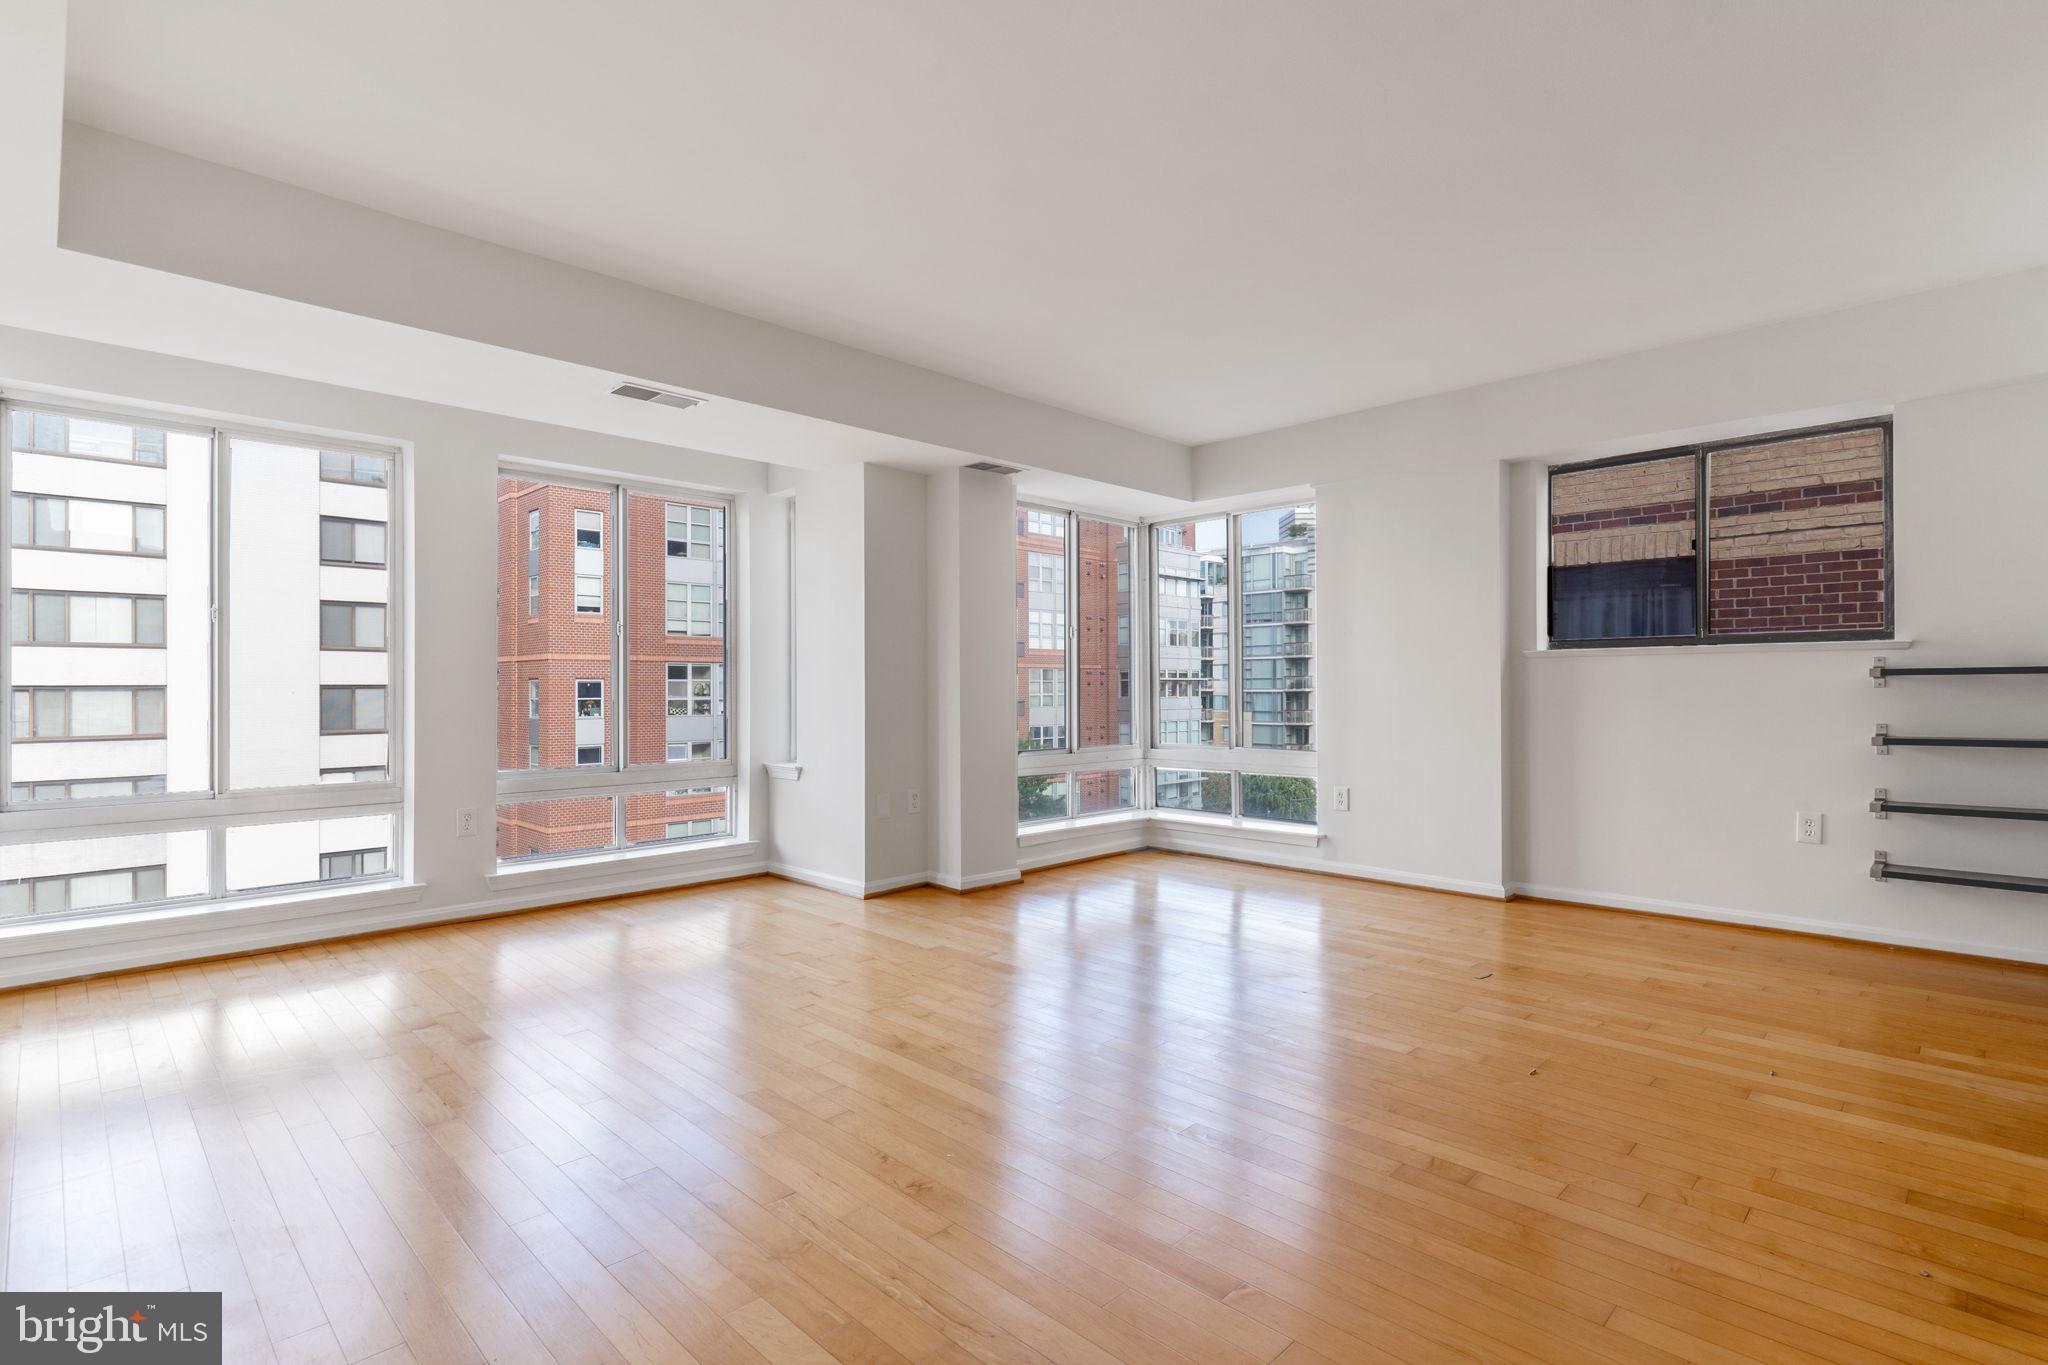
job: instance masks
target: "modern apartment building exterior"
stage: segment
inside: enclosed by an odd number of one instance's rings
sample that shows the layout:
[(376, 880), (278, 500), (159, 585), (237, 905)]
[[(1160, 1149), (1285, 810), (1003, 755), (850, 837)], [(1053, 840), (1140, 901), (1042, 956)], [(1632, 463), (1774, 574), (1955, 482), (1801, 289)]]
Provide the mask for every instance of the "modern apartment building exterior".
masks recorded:
[(1240, 518), (1240, 544), (1243, 638), (1244, 743), (1253, 748), (1303, 750), (1313, 748), (1313, 695), (1315, 548), (1314, 508), (1302, 506), (1282, 512), (1270, 539), (1247, 518)]
[[(9, 408), (10, 477), (9, 806), (258, 791), (390, 777), (390, 458), (25, 406)], [(211, 830), (194, 828), (0, 845), (0, 915), (73, 911), (207, 894), (214, 887)], [(383, 812), (232, 827), (222, 831), (224, 891), (377, 876), (390, 870), (391, 816)], [(220, 646), (215, 574), (225, 571), (225, 598), (245, 627)], [(217, 686), (230, 688), (236, 704), (222, 744)]]
[[(632, 491), (624, 495), (625, 544), (613, 537), (621, 500), (613, 490), (507, 477), (498, 483), (498, 762), (501, 771), (645, 766), (727, 758), (726, 507)], [(609, 847), (621, 817), (627, 844), (725, 834), (729, 825), (729, 797), (722, 785), (625, 794), (623, 816), (615, 817), (612, 795), (571, 795), (499, 805), (496, 849), (503, 860)], [(622, 563), (627, 577), (622, 610), (616, 579)], [(613, 752), (623, 727), (626, 755)]]
[[(1135, 536), (1129, 525), (1020, 506), (1017, 518), (1017, 738), (1019, 750), (1097, 748), (1133, 744), (1132, 594)], [(1082, 815), (1131, 806), (1133, 789), (1128, 770), (1083, 771), (1075, 775), (1072, 812)]]

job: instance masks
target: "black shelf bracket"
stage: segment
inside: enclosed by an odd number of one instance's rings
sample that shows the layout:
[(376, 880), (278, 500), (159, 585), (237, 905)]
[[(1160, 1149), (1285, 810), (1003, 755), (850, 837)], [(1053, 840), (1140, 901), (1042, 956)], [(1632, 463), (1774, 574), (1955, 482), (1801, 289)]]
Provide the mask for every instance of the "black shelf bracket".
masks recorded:
[(1884, 688), (1891, 677), (1974, 676), (2007, 676), (2048, 675), (2048, 665), (1948, 666), (1890, 667), (1884, 656), (1874, 656), (1869, 673), (1874, 688)]
[(2048, 809), (2017, 807), (1908, 801), (1891, 799), (1886, 788), (1877, 788), (1868, 809), (1877, 819), (1886, 819), (1892, 814), (2027, 821), (2048, 821)]
[(1974, 887), (2027, 893), (2048, 894), (2048, 878), (1930, 867), (1892, 863), (1884, 850), (1874, 852), (1870, 873), (1871, 879), (1879, 881), (1906, 881)]
[(1876, 753), (1882, 755), (1890, 753), (1892, 746), (1969, 748), (2048, 749), (2048, 738), (2014, 738), (1963, 736), (1909, 736), (1892, 734), (1887, 724), (1879, 723), (1875, 728), (1871, 743)]

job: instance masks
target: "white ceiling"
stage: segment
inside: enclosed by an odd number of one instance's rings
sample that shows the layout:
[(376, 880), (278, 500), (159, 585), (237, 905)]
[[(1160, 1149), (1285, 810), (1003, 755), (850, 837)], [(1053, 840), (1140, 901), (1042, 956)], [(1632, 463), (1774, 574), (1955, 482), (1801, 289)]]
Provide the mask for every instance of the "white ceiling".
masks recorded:
[(111, 131), (717, 305), (1184, 442), (1197, 442), (2048, 262), (2048, 5), (2036, 0), (1486, 0), (1227, 0), (798, 3), (314, 0), (73, 0), (66, 116)]

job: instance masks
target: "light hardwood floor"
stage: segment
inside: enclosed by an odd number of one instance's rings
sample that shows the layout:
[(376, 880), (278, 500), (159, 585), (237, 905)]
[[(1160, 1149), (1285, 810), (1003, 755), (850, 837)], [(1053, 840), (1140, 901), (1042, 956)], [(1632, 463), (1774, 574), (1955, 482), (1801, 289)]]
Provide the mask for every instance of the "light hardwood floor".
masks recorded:
[(1145, 854), (1073, 866), (970, 897), (922, 891), (864, 903), (767, 878), (0, 995), (0, 1182), (7, 1288), (222, 1289), (230, 1362), (842, 1362), (2048, 1361), (2048, 971), (1568, 907), (1487, 902), (1172, 855)]

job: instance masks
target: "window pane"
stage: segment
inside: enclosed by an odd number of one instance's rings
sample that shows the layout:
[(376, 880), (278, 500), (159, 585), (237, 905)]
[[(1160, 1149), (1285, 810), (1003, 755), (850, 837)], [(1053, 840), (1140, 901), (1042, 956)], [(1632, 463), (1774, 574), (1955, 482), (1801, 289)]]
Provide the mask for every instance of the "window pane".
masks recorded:
[(0, 847), (0, 917), (90, 909), (113, 910), (174, 898), (205, 895), (209, 879), (208, 831), (194, 829), (17, 844)]
[(354, 533), (351, 523), (332, 519), (322, 519), (320, 533), (320, 555), (323, 560), (346, 562), (352, 560), (354, 551)]
[(1714, 634), (1881, 632), (1886, 625), (1884, 429), (1873, 427), (1709, 452), (1708, 630)]
[(129, 689), (95, 688), (73, 689), (70, 695), (70, 735), (77, 737), (97, 737), (133, 734), (137, 732), (133, 691)]
[(626, 795), (627, 843), (635, 845), (720, 836), (729, 832), (729, 790), (722, 786), (705, 786)]
[(354, 621), (354, 646), (360, 649), (383, 649), (386, 645), (385, 610), (382, 606), (360, 605), (355, 608)]
[(1244, 657), (1242, 741), (1249, 747), (1299, 750), (1313, 748), (1312, 676), (1314, 652), (1315, 516), (1312, 504), (1241, 514), (1238, 519), (1241, 607)]
[(1155, 526), (1157, 636), (1155, 644), (1157, 743), (1162, 746), (1228, 746), (1231, 742), (1230, 712), (1228, 519), (1214, 519)]
[(354, 690), (355, 708), (355, 728), (364, 731), (384, 731), (387, 727), (386, 704), (386, 689), (381, 687), (363, 687)]
[(357, 647), (363, 602), (380, 617), (391, 586), (384, 568), (335, 568), (320, 564), (329, 547), (326, 527), (356, 519), (383, 521), (391, 515), (391, 495), (385, 486), (356, 481), (357, 456), (311, 447), (233, 437), (228, 446), (229, 541), (226, 554), (232, 619), (228, 635), (229, 786), (236, 790), (315, 785), (326, 768), (387, 765), (388, 736), (344, 731), (384, 731), (384, 688), (391, 680), (389, 655), (375, 652), (323, 653)]
[(386, 564), (386, 527), (383, 523), (359, 522), (354, 525), (354, 558), (359, 564), (380, 566)]
[(1559, 641), (1683, 637), (1696, 634), (1696, 501), (1694, 456), (1688, 455), (1553, 474), (1550, 481), (1550, 637)]
[[(225, 830), (226, 887), (230, 891), (245, 891), (378, 874), (388, 863), (393, 818), (390, 811), (256, 825), (232, 826)], [(365, 857), (338, 858), (336, 854), (374, 854), (374, 871), (364, 867)]]
[(33, 600), (34, 639), (43, 642), (55, 642), (65, 640), (67, 633), (66, 595), (58, 593), (36, 593)]
[(614, 797), (605, 795), (499, 804), (496, 814), (497, 857), (502, 861), (552, 857), (613, 848)]
[(1313, 825), (1317, 820), (1315, 779), (1307, 777), (1246, 774), (1241, 775), (1243, 818)]
[(635, 493), (627, 495), (626, 568), (630, 609), (626, 643), (629, 762), (638, 765), (727, 757), (727, 510), (721, 506)]
[(1133, 771), (1128, 768), (1079, 772), (1074, 775), (1074, 803), (1076, 815), (1083, 816), (1129, 809), (1135, 805)]
[(166, 643), (166, 604), (162, 598), (141, 598), (135, 602), (135, 638), (137, 643), (149, 645), (162, 645)]
[(1164, 810), (1190, 811), (1228, 816), (1232, 814), (1231, 774), (1227, 772), (1160, 768), (1155, 770), (1155, 807)]
[[(578, 550), (574, 545), (577, 515), (600, 529), (612, 501), (608, 492), (503, 476), (498, 480), (498, 765), (502, 770), (567, 768), (579, 763), (578, 749), (599, 748), (595, 762), (604, 761), (604, 721), (576, 715), (576, 682), (596, 676), (611, 677), (613, 637), (608, 616), (576, 612), (576, 559), (585, 559), (595, 566), (595, 580), (586, 586), (594, 603), (609, 600), (610, 547)], [(529, 732), (526, 703), (529, 685), (536, 689), (540, 705), (537, 725)]]
[[(166, 548), (165, 529), (166, 508), (153, 506), (137, 506), (133, 512), (135, 547), (137, 553), (150, 555), (163, 554)], [(191, 533), (192, 528), (185, 524), (190, 519), (180, 516), (181, 534)]]
[(1021, 823), (1067, 818), (1069, 782), (1064, 774), (1022, 776), (1018, 778), (1018, 818)]
[(321, 615), (320, 646), (324, 649), (337, 649), (349, 647), (353, 639), (353, 609), (347, 604), (325, 603), (320, 607)]
[(1064, 749), (1068, 746), (1066, 688), (1067, 644), (1066, 541), (1068, 520), (1066, 514), (1019, 507), (1017, 527), (1017, 737), (1019, 750)]
[(1131, 651), (1131, 555), (1135, 536), (1128, 526), (1077, 517), (1076, 563), (1077, 573), (1077, 636), (1075, 644), (1078, 694), (1077, 748), (1132, 744)]

